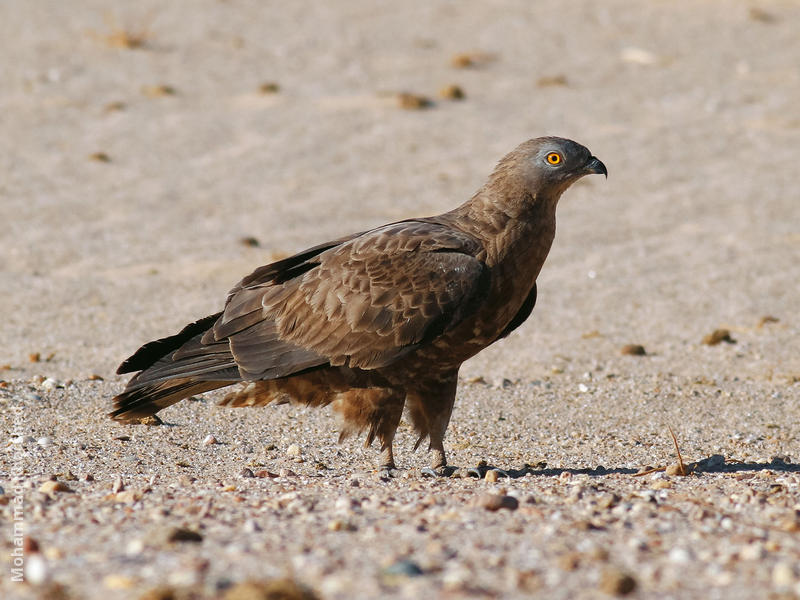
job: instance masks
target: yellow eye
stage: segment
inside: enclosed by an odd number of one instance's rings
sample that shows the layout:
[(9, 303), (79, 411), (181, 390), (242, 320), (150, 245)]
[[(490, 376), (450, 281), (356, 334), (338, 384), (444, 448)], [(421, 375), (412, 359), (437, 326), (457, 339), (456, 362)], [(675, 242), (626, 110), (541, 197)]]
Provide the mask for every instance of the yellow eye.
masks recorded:
[(546, 159), (549, 164), (553, 165), (557, 165), (561, 163), (562, 159), (561, 155), (555, 152), (552, 152), (547, 155)]

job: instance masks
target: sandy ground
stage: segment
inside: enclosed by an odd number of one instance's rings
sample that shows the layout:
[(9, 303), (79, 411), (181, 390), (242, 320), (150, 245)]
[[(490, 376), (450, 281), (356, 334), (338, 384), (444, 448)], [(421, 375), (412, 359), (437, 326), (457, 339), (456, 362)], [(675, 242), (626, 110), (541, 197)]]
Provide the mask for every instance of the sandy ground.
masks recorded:
[[(800, 4), (776, 2), (389, 2), (125, 1), (44, 2), (0, 2), (0, 288), (0, 402), (2, 407), (0, 595), (6, 598), (134, 598), (163, 585), (176, 597), (217, 597), (247, 581), (291, 577), (324, 598), (595, 598), (627, 593), (636, 598), (790, 598), (800, 596), (800, 201)], [(163, 427), (119, 426), (104, 417), (110, 397), (124, 386), (114, 367), (141, 344), (219, 308), (227, 290), (243, 275), (277, 255), (398, 218), (441, 212), (462, 202), (480, 185), (499, 157), (525, 139), (548, 133), (578, 139), (606, 163), (610, 177), (583, 180), (561, 200), (557, 240), (539, 279), (539, 301), (530, 322), (465, 365), (448, 440), (452, 465), (498, 467), (512, 477), (426, 479), (418, 470), (428, 462), (404, 426), (398, 435), (402, 477), (383, 482), (371, 470), (376, 453), (352, 439), (339, 446), (331, 412), (284, 407), (240, 411), (216, 407), (214, 394), (166, 409)], [(690, 477), (637, 471), (676, 462), (669, 426), (675, 431), (685, 462), (702, 461)], [(22, 503), (24, 583), (14, 583), (14, 507)], [(399, 91), (429, 96), (435, 103), (424, 111), (399, 108)], [(145, 35), (141, 48), (119, 47), (119, 29)], [(736, 342), (704, 346), (703, 336), (725, 327)], [(453, 83), (464, 89), (464, 100), (439, 99), (438, 90)], [(624, 344), (642, 344), (647, 356), (622, 355)], [(454, 67), (452, 57), (469, 52), (473, 65)], [(180, 527), (199, 539), (181, 542)]]

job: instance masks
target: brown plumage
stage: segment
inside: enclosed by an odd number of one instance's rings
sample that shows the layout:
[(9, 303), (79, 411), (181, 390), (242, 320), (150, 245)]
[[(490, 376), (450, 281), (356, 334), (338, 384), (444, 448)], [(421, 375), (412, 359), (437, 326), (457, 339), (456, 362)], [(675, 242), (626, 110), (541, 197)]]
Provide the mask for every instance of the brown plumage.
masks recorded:
[(114, 401), (113, 418), (126, 422), (150, 415), (188, 396), (243, 381), (244, 387), (227, 395), (222, 403), (232, 406), (259, 406), (274, 402), (295, 402), (313, 406), (333, 405), (343, 418), (342, 436), (368, 429), (367, 445), (377, 437), (382, 445), (382, 468), (394, 468), (392, 441), (404, 409), (422, 442), (429, 437), (434, 470), (441, 472), (446, 464), (443, 440), (454, 403), (458, 371), (462, 362), (515, 329), (528, 317), (536, 301), (536, 280), (555, 235), (555, 208), (560, 195), (575, 181), (588, 173), (606, 173), (606, 167), (584, 147), (567, 139), (547, 137), (526, 141), (501, 160), (485, 185), (466, 204), (441, 215), (397, 222), (314, 247), (254, 271), (229, 292), (223, 311), (187, 325), (179, 334), (146, 344), (120, 366), (117, 373), (138, 372)]

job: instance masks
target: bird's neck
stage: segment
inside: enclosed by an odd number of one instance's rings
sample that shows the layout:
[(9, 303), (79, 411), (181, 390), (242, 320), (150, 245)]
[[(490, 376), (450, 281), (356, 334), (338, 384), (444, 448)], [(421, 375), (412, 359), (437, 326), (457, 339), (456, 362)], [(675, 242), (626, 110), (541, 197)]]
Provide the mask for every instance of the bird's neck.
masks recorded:
[(471, 200), (454, 210), (457, 222), (463, 222), (466, 230), (480, 239), (484, 246), (486, 253), (485, 261), (490, 266), (505, 264), (521, 274), (533, 267), (536, 272), (530, 274), (535, 278), (542, 263), (546, 257), (555, 235), (555, 210), (558, 198), (534, 198), (525, 190), (515, 190), (517, 197), (510, 198), (507, 193), (500, 197), (490, 188), (482, 188)]

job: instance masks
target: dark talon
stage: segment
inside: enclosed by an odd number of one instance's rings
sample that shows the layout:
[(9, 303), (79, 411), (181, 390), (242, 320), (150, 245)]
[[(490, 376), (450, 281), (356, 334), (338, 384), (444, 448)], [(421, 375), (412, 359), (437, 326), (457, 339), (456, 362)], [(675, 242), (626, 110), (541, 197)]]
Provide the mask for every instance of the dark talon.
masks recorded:
[(388, 480), (399, 476), (399, 472), (397, 468), (392, 468), (384, 467), (378, 470), (378, 478), (382, 480)]
[(469, 476), (473, 476), (481, 480), (483, 476), (479, 467), (471, 467), (471, 468), (467, 468), (466, 471)]
[(421, 469), (421, 475), (425, 477), (429, 477), (436, 478), (440, 476), (435, 470), (429, 467), (426, 467)]

